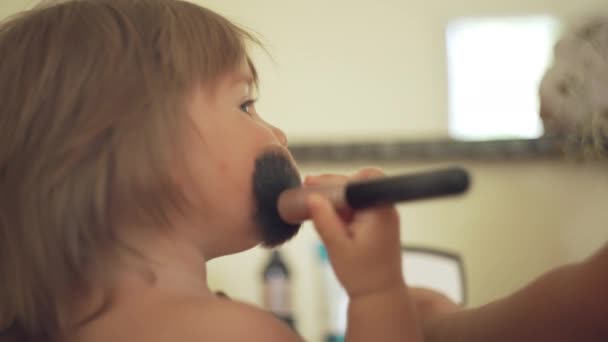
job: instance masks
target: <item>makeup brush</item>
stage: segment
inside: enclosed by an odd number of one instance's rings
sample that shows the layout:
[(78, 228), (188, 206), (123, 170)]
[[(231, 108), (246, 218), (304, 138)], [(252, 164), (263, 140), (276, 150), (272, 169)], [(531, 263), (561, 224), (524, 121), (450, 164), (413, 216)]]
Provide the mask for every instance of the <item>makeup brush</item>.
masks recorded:
[(310, 218), (310, 213), (305, 201), (310, 193), (317, 193), (327, 197), (339, 212), (346, 212), (354, 210), (409, 201), (420, 200), (462, 194), (468, 189), (470, 181), (468, 173), (463, 168), (449, 168), (434, 171), (385, 177), (361, 181), (350, 182), (342, 185), (330, 185), (308, 186), (288, 189), (281, 193), (277, 203), (279, 215), (285, 222), (292, 224), (298, 224)]

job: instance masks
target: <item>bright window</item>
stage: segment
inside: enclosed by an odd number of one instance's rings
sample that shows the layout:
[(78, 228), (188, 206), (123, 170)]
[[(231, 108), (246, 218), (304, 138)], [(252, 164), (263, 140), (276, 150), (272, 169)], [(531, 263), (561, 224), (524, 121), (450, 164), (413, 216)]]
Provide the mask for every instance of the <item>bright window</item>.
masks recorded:
[(455, 20), (449, 23), (447, 30), (448, 80), (449, 88), (449, 124), (450, 136), (456, 139), (471, 140), (536, 138), (542, 135), (543, 129), (538, 114), (538, 88), (541, 79), (551, 59), (552, 51), (559, 29), (559, 23), (555, 18), (544, 16), (530, 16), (528, 17), (472, 18)]

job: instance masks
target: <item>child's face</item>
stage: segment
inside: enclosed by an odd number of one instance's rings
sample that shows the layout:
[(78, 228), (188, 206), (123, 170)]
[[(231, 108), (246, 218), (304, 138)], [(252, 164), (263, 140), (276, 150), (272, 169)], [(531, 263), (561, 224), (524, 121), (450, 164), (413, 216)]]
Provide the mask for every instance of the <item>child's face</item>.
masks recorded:
[(222, 77), (214, 87), (204, 87), (196, 90), (190, 106), (190, 111), (197, 134), (188, 148), (189, 152), (188, 160), (192, 168), (193, 184), (186, 184), (186, 192), (193, 198), (197, 211), (195, 221), (200, 227), (204, 251), (209, 258), (241, 251), (252, 247), (262, 242), (275, 245), (284, 242), (296, 233), (300, 226), (289, 226), (274, 219), (273, 210), (279, 193), (286, 188), (299, 185), (300, 179), (293, 159), (287, 148), (287, 139), (282, 131), (262, 120), (251, 101), (255, 99), (252, 73), (247, 63), (243, 62), (237, 70)]

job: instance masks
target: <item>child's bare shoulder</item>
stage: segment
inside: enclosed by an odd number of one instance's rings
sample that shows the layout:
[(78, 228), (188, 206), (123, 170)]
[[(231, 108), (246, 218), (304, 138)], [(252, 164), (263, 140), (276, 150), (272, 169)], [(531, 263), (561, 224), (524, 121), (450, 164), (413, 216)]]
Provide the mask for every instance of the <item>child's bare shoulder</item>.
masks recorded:
[(169, 318), (171, 328), (179, 331), (185, 340), (199, 341), (266, 341), (270, 342), (275, 341), (279, 342), (300, 341), (302, 340), (285, 324), (266, 312), (253, 306), (240, 302), (227, 299), (217, 298), (212, 300), (184, 302), (174, 308), (173, 317)]
[(173, 341), (258, 341), (279, 342), (302, 341), (299, 337), (284, 323), (262, 310), (247, 304), (224, 298), (196, 298), (188, 297), (180, 298), (170, 297), (160, 298), (155, 296), (135, 300), (116, 307), (97, 321), (93, 322), (78, 333), (74, 340), (81, 342), (113, 341), (117, 342), (128, 341), (166, 342)]

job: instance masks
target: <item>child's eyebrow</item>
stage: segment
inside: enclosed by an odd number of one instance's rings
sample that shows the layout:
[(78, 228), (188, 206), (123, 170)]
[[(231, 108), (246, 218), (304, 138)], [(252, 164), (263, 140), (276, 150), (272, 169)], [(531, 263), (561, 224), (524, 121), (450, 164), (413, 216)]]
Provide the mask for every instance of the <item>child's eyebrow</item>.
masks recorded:
[(246, 83), (251, 86), (255, 84), (254, 76), (248, 73), (237, 73), (233, 80), (233, 83), (237, 84), (238, 83)]

